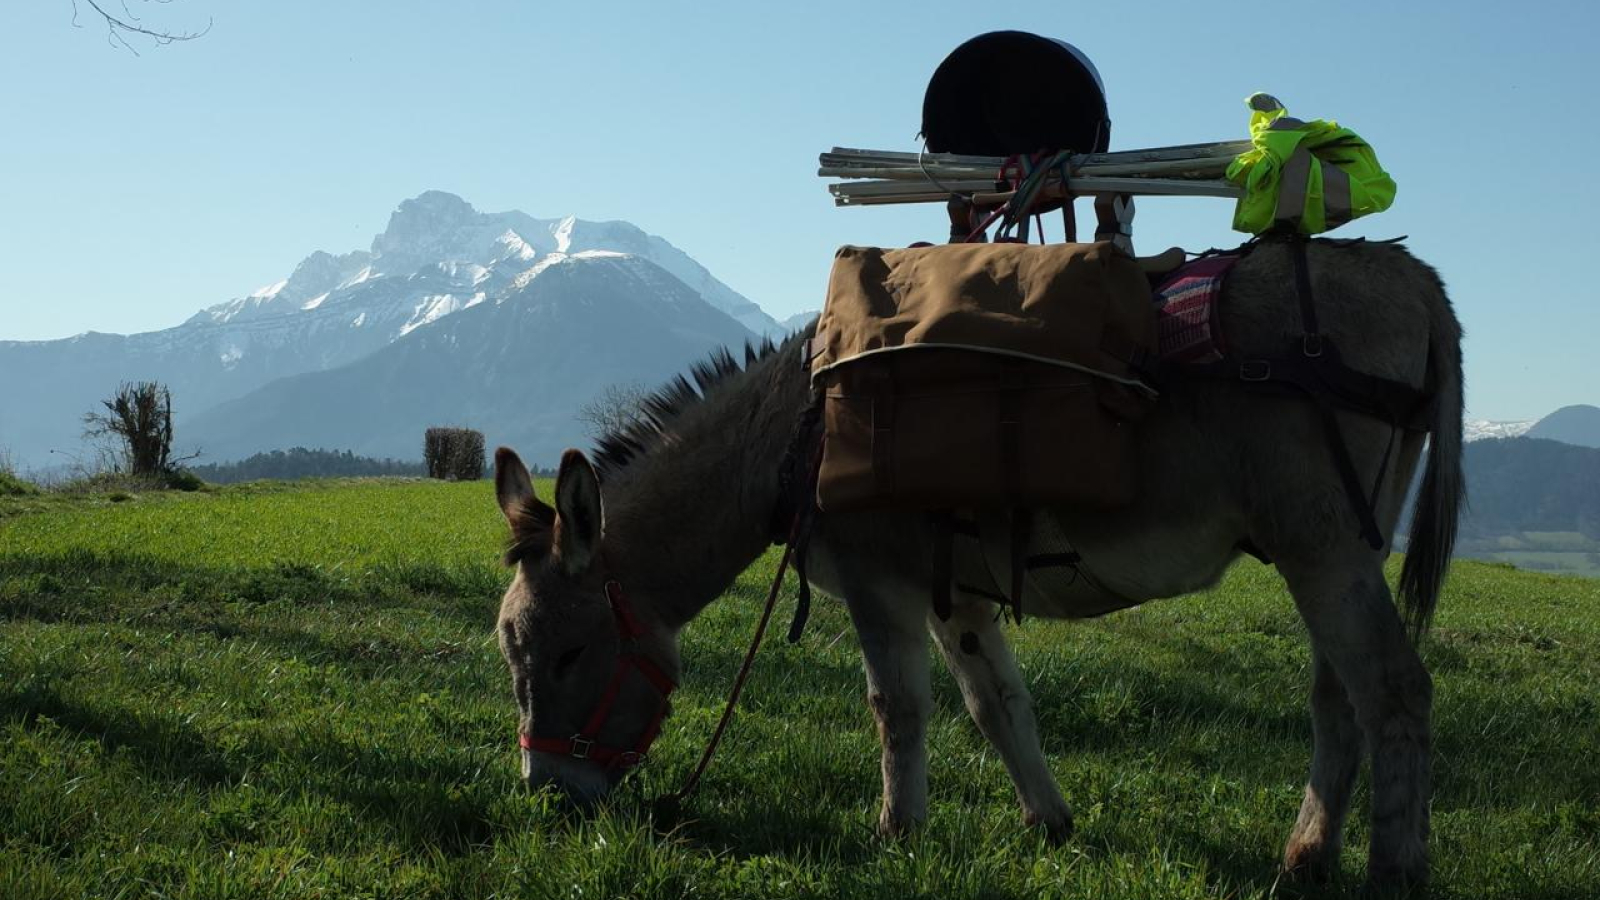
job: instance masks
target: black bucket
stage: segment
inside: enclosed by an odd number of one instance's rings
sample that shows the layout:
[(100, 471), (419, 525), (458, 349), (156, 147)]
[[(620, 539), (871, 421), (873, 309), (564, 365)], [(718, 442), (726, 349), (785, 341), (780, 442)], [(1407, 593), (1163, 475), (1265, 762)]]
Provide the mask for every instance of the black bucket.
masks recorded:
[(939, 66), (926, 88), (921, 129), (929, 151), (1001, 157), (1040, 151), (1104, 152), (1109, 146), (1110, 123), (1103, 87), (1096, 69), (1085, 55), (1065, 42), (1021, 31), (996, 31), (973, 38), (954, 50)]

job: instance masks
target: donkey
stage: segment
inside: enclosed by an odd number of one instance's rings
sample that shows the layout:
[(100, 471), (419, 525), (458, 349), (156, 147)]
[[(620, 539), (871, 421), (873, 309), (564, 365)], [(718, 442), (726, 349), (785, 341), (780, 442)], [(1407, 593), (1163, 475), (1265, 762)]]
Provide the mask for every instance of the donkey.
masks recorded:
[[(1303, 802), (1282, 857), (1292, 876), (1323, 881), (1335, 874), (1354, 781), (1366, 750), (1373, 763), (1369, 882), (1376, 887), (1420, 885), (1428, 875), (1431, 679), (1413, 645), (1431, 618), (1448, 564), (1463, 487), (1460, 464), (1462, 411), (1461, 330), (1437, 274), (1397, 245), (1316, 242), (1306, 247), (1323, 330), (1353, 368), (1424, 389), (1432, 396), (1431, 442), (1365, 415), (1337, 414), (1355, 467), (1370, 484), (1386, 459), (1393, 464), (1372, 504), (1387, 547), (1425, 445), (1428, 455), (1395, 604), (1383, 575), (1386, 553), (1365, 542), (1313, 406), (1306, 399), (1218, 379), (1167, 384), (1138, 441), (1141, 493), (1134, 505), (1108, 512), (1040, 510), (1034, 520), (1059, 532), (1081, 557), (1085, 575), (1066, 587), (1029, 582), (1022, 606), (1032, 617), (1079, 618), (1213, 586), (1245, 546), (1275, 563), (1312, 639), (1313, 751)], [(654, 739), (681, 671), (678, 633), (769, 546), (782, 491), (778, 472), (811, 395), (799, 335), (780, 345), (746, 350), (743, 367), (724, 351), (652, 397), (644, 420), (603, 440), (593, 463), (573, 449), (561, 461), (552, 509), (536, 498), (526, 468), (509, 448), (496, 453), (496, 493), (513, 538), (505, 560), (516, 570), (499, 614), (498, 635), (521, 714), (522, 774), (531, 785), (555, 785), (581, 805), (605, 796)], [(1042, 754), (1028, 692), (989, 601), (959, 594), (947, 620), (932, 614), (933, 532), (927, 517), (907, 511), (818, 515), (809, 545), (808, 580), (846, 604), (862, 647), (869, 703), (881, 736), (881, 832), (899, 835), (927, 815), (926, 729), (932, 706), (927, 631), (952, 671), (973, 721), (998, 752), (1012, 778), (1024, 822), (1059, 840), (1070, 833), (1073, 819)], [(1221, 301), (1222, 324), (1232, 346), (1243, 354), (1273, 351), (1300, 334), (1288, 247), (1267, 242), (1235, 265)], [(987, 576), (981, 559), (956, 558), (956, 576), (974, 583)]]

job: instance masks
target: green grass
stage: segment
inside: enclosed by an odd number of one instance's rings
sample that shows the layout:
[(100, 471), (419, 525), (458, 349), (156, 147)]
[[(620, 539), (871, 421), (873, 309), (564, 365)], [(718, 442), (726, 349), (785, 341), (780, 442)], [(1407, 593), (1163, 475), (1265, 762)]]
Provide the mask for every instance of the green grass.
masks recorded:
[[(495, 564), (502, 528), (488, 483), (356, 482), (261, 484), (190, 494), (0, 498), (0, 897), (872, 897), (1251, 897), (1297, 893), (1275, 883), (1275, 861), (1298, 804), (1309, 752), (1307, 648), (1302, 628), (1272, 569), (1241, 563), (1218, 590), (1078, 624), (1031, 622), (1012, 633), (1038, 706), (1046, 752), (1078, 819), (1079, 836), (1055, 849), (1021, 827), (1004, 769), (966, 718), (952, 680), (940, 672), (931, 734), (932, 810), (927, 828), (900, 843), (876, 839), (877, 748), (848, 617), (833, 603), (820, 604), (802, 644), (766, 646), (734, 726), (681, 828), (662, 835), (647, 821), (645, 799), (676, 786), (703, 747), (743, 649), (776, 557), (761, 560), (685, 634), (687, 681), (650, 766), (596, 817), (579, 821), (518, 784), (510, 684), (490, 634), (506, 572)], [(1600, 581), (1513, 571), (1501, 564), (1458, 563), (1425, 653), (1436, 678), (1435, 897), (1592, 898), (1600, 873)], [(1344, 885), (1357, 884), (1364, 862), (1366, 791), (1361, 786), (1347, 836)]]

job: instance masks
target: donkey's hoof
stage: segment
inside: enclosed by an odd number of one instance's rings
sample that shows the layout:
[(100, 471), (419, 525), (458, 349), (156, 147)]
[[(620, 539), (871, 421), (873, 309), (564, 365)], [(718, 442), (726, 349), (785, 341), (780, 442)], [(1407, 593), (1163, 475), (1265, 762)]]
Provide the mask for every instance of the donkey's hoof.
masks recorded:
[(1362, 896), (1373, 898), (1418, 898), (1426, 896), (1428, 888), (1428, 874), (1426, 868), (1420, 870), (1404, 869), (1396, 867), (1382, 867), (1369, 865), (1368, 878), (1362, 889)]
[(1292, 843), (1286, 848), (1282, 864), (1282, 870), (1287, 880), (1304, 884), (1327, 884), (1332, 881), (1337, 867), (1337, 859), (1336, 852), (1330, 853), (1329, 848), (1320, 844)]
[(917, 819), (911, 817), (891, 815), (886, 811), (879, 816), (876, 830), (880, 837), (887, 840), (896, 840), (906, 837), (915, 830), (920, 823)]
[(1049, 814), (1037, 813), (1024, 813), (1024, 824), (1030, 828), (1040, 829), (1048, 842), (1054, 846), (1059, 846), (1070, 840), (1076, 831), (1071, 811), (1063, 810), (1058, 812)]

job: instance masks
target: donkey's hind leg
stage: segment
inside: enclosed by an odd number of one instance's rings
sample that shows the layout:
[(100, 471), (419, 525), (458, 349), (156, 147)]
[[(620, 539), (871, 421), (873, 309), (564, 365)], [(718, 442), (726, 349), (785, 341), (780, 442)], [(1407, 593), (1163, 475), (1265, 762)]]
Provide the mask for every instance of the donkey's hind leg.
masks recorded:
[(1283, 861), (1285, 872), (1317, 882), (1329, 881), (1337, 870), (1342, 843), (1342, 830), (1353, 786), (1363, 756), (1363, 737), (1344, 687), (1327, 658), (1317, 653), (1314, 658), (1311, 701), (1314, 741), (1311, 769), (1299, 815), (1286, 847)]
[(932, 702), (927, 641), (920, 622), (925, 604), (885, 602), (881, 591), (849, 591), (847, 603), (860, 643), (868, 681), (868, 701), (878, 726), (882, 751), (883, 796), (878, 828), (884, 835), (898, 836), (926, 818), (928, 787), (926, 733)]
[[(1383, 577), (1380, 556), (1360, 547), (1331, 552), (1316, 561), (1283, 559), (1278, 562), (1309, 630), (1316, 655), (1326, 660), (1342, 685), (1373, 757), (1371, 844), (1368, 871), (1369, 883), (1379, 888), (1420, 886), (1426, 882), (1431, 764), (1431, 679), (1404, 630)], [(1344, 772), (1332, 761), (1325, 777), (1329, 801), (1337, 801)], [(1339, 754), (1349, 754), (1348, 735), (1334, 739), (1345, 743)], [(1314, 767), (1312, 779), (1315, 788), (1319, 774)]]
[(995, 620), (995, 609), (992, 604), (959, 603), (948, 622), (929, 615), (929, 626), (951, 672), (955, 675), (972, 719), (999, 754), (1011, 776), (1026, 825), (1042, 827), (1052, 841), (1069, 838), (1073, 828), (1072, 816), (1048, 767), (1039, 742), (1031, 700), (1008, 644)]

